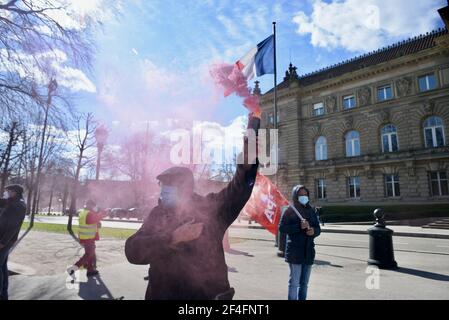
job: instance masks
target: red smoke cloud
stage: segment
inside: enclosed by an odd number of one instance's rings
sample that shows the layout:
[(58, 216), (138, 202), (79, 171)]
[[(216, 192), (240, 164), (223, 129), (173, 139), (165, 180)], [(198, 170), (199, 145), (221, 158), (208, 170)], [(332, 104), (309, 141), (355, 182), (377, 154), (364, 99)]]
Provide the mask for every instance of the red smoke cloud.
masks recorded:
[(221, 63), (212, 65), (210, 69), (210, 74), (214, 80), (217, 85), (223, 88), (225, 97), (233, 93), (240, 97), (244, 98), (243, 104), (254, 116), (260, 118), (261, 114), (261, 110), (259, 101), (259, 97), (251, 94), (251, 91), (247, 84), (247, 80), (241, 71), (237, 66), (232, 64)]

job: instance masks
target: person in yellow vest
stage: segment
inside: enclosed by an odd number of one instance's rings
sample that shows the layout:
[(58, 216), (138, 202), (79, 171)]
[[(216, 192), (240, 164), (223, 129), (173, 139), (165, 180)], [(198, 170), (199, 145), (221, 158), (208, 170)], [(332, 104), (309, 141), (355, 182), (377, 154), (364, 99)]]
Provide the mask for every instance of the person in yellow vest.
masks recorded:
[(84, 247), (85, 253), (75, 264), (67, 269), (68, 273), (72, 276), (76, 270), (83, 267), (87, 269), (87, 276), (93, 276), (98, 274), (96, 267), (96, 259), (95, 248), (96, 250), (95, 242), (99, 240), (99, 229), (101, 225), (100, 222), (103, 218), (107, 216), (107, 213), (97, 212), (95, 210), (96, 203), (92, 200), (87, 200), (84, 207), (79, 214), (79, 226), (78, 233), (80, 244)]

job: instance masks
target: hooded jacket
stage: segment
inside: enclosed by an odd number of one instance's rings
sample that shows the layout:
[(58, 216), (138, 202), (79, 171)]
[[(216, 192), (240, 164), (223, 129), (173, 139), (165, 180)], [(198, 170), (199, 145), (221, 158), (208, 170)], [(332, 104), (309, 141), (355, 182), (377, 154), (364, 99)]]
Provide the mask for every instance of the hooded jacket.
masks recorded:
[[(145, 298), (157, 300), (179, 299), (177, 300), (213, 299), (219, 294), (230, 290), (227, 267), (222, 242), (225, 232), (237, 217), (249, 198), (254, 185), (257, 171), (257, 165), (246, 167), (238, 164), (235, 176), (225, 189), (217, 193), (211, 193), (204, 197), (193, 194), (188, 202), (177, 212), (170, 211), (159, 205), (152, 210), (137, 233), (130, 237), (125, 243), (125, 253), (129, 262), (135, 264), (150, 265), (149, 274), (149, 282)], [(180, 243), (174, 247), (170, 246), (172, 234), (178, 227), (190, 221), (205, 224), (199, 239), (184, 243)]]
[(314, 236), (308, 236), (305, 229), (301, 229), (300, 224), (300, 219), (292, 208), (289, 207), (284, 213), (281, 218), (279, 228), (280, 232), (287, 234), (287, 239), (285, 253), (285, 258), (286, 262), (294, 264), (300, 264), (313, 265), (315, 257), (314, 239), (321, 234), (321, 230), (316, 210), (309, 203), (305, 206), (301, 205), (298, 200), (298, 194), (301, 189), (305, 189), (309, 197), (309, 191), (302, 185), (298, 185), (292, 189), (292, 203), (300, 213), (302, 217), (308, 221), (310, 226), (314, 229)]

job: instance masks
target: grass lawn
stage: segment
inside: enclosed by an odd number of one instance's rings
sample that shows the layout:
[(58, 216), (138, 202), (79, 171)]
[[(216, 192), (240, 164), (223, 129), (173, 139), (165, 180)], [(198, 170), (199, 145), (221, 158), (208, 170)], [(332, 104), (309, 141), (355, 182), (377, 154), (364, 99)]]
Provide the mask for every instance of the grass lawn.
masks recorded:
[[(100, 237), (109, 237), (121, 239), (126, 239), (133, 235), (137, 230), (132, 229), (128, 229), (110, 228), (105, 227), (100, 229)], [(40, 223), (35, 222), (32, 230), (37, 231), (59, 233), (68, 233), (66, 225), (62, 224)], [(29, 226), (29, 222), (24, 222), (22, 225), (22, 229), (27, 229)], [(73, 226), (73, 230), (76, 235), (78, 231), (78, 226)]]
[(374, 206), (343, 206), (345, 205), (337, 206), (323, 206), (321, 214), (322, 221), (330, 223), (333, 222), (351, 222), (374, 221), (373, 214), (374, 209), (379, 207), (383, 208), (386, 215), (386, 220), (407, 220), (409, 219), (449, 217), (449, 204), (416, 204), (414, 205), (396, 205)]

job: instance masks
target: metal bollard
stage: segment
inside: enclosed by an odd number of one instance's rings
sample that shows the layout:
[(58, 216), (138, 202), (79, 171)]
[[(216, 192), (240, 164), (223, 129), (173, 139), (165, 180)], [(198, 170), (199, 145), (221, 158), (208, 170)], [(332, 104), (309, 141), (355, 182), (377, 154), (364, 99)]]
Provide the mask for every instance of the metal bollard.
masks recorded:
[(369, 237), (369, 255), (368, 264), (377, 266), (381, 269), (395, 269), (398, 267), (396, 262), (394, 258), (394, 253), (392, 235), (393, 237), (393, 230), (386, 228), (385, 219), (384, 221), (385, 215), (383, 209), (379, 208), (374, 211), (374, 216), (376, 219), (376, 223), (373, 227), (368, 229)]

